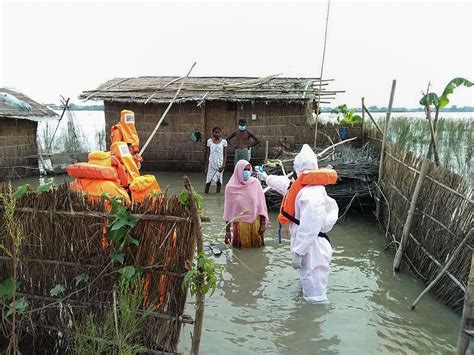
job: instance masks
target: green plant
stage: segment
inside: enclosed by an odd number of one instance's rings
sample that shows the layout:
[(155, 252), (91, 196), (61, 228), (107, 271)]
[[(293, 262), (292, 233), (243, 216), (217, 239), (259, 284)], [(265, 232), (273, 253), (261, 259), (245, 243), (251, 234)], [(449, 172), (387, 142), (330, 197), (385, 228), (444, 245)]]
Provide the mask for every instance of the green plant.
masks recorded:
[[(453, 93), (456, 88), (460, 86), (470, 87), (474, 84), (465, 78), (458, 77), (451, 80), (447, 85), (439, 97), (436, 93), (428, 93), (424, 94), (420, 100), (420, 104), (425, 108), (426, 115), (429, 120), (430, 128), (430, 136), (435, 137), (437, 130), (437, 125), (439, 116), (439, 112), (441, 108), (445, 107), (449, 102), (448, 96)], [(428, 152), (428, 159), (430, 159), (432, 151), (434, 153), (434, 158), (436, 165), (440, 165), (438, 153), (436, 146), (436, 142), (434, 138), (432, 142), (431, 140)], [(430, 114), (432, 110), (431, 106), (433, 106), (435, 111), (435, 117), (433, 123), (431, 120), (431, 116)]]
[(147, 348), (140, 344), (140, 333), (144, 323), (150, 315), (152, 311), (152, 306), (142, 311), (141, 306), (143, 302), (143, 286), (140, 282), (128, 283), (120, 282), (118, 286), (114, 292), (117, 292), (117, 299), (114, 298), (113, 308), (108, 311), (102, 322), (95, 318), (92, 313), (88, 315), (82, 326), (77, 327), (75, 333), (75, 342), (74, 349), (77, 354), (114, 354), (129, 355), (147, 352)]
[(348, 125), (361, 124), (363, 120), (361, 116), (354, 114), (354, 109), (348, 109), (347, 105), (346, 104), (342, 104), (331, 110), (331, 113), (337, 115), (337, 121), (342, 125)]
[[(191, 207), (189, 198), (189, 194), (188, 190), (184, 189), (183, 190), (178, 196), (180, 203), (184, 205), (188, 211)], [(196, 193), (193, 187), (193, 196), (197, 206), (198, 210), (202, 210), (203, 206), (202, 201), (202, 196)]]
[(193, 267), (185, 275), (182, 286), (185, 288), (189, 288), (192, 295), (197, 294), (204, 295), (211, 291), (210, 296), (214, 295), (217, 285), (217, 274), (221, 275), (223, 270), (215, 261), (207, 257), (205, 253), (201, 251), (198, 256), (197, 260), (193, 263)]
[[(16, 205), (17, 199), (21, 198), (22, 195), (28, 191), (28, 186), (20, 186), (17, 191), (23, 191), (18, 194), (13, 193), (12, 186), (10, 182), (7, 187), (6, 192), (0, 195), (4, 208), (4, 212), (3, 216), (5, 223), (6, 234), (10, 241), (9, 248), (0, 242), (0, 249), (11, 258), (12, 262), (13, 274), (11, 278), (11, 282), (7, 281), (3, 286), (7, 296), (11, 295), (11, 299), (6, 316), (12, 316), (12, 323), (10, 337), (10, 341), (8, 347), (7, 352), (12, 353), (17, 353), (17, 339), (16, 334), (17, 314), (21, 314), (25, 312), (28, 306), (28, 300), (23, 297), (17, 300), (16, 293), (17, 289), (20, 283), (17, 280), (17, 268), (24, 237), (22, 229), (15, 217)], [(12, 285), (9, 288), (8, 284)]]
[(126, 207), (121, 197), (111, 197), (105, 193), (102, 197), (102, 201), (106, 201), (111, 205), (110, 214), (114, 216), (114, 218), (107, 226), (107, 236), (108, 240), (117, 243), (119, 246), (119, 252), (123, 251), (123, 248), (129, 245), (134, 245), (138, 246), (139, 241), (131, 236), (130, 233), (131, 229), (135, 226), (139, 219), (132, 215), (130, 211)]

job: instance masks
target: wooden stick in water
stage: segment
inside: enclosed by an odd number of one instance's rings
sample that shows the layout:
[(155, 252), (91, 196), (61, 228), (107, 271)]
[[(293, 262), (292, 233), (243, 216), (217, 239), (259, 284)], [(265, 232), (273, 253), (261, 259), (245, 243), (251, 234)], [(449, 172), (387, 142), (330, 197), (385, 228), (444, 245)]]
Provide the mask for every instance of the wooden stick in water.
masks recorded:
[[(191, 354), (195, 355), (199, 355), (199, 349), (202, 331), (202, 327), (204, 314), (205, 295), (200, 292), (199, 287), (196, 293), (196, 307), (195, 320), (192, 339), (192, 343)], [(191, 210), (193, 221), (195, 228), (196, 242), (198, 255), (204, 251), (202, 231), (201, 226), (201, 222), (199, 214), (196, 203), (194, 199), (192, 186), (188, 177), (184, 175), (185, 187), (188, 192)]]

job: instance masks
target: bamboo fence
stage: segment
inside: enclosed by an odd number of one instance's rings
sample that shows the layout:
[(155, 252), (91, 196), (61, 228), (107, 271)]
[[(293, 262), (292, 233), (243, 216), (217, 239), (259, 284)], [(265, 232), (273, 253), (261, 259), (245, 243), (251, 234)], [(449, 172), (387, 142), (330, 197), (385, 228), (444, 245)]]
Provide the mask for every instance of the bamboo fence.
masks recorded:
[[(434, 162), (429, 162), (427, 177), (423, 183), (420, 197), (417, 204), (409, 238), (406, 245), (404, 257), (412, 271), (426, 284), (434, 280), (450, 256), (472, 228), (474, 215), (473, 188), (472, 183), (443, 167), (436, 166)], [(383, 178), (379, 184), (382, 192), (380, 221), (385, 228), (387, 246), (397, 246), (400, 240), (410, 204), (423, 159), (411, 152), (389, 143), (385, 156), (383, 166)], [(469, 272), (473, 247), (469, 241), (461, 249), (458, 256), (438, 283), (430, 291), (442, 302), (458, 312), (462, 310)], [(381, 134), (372, 128), (367, 131), (367, 139), (380, 146)]]
[[(21, 318), (19, 329), (22, 344), (35, 353), (50, 352), (52, 348), (61, 353), (72, 352), (75, 328), (84, 321), (87, 314), (91, 312), (100, 320), (113, 302), (113, 290), (118, 278), (118, 269), (124, 266), (111, 261), (111, 254), (117, 248), (103, 243), (106, 225), (112, 216), (104, 212), (104, 204), (88, 202), (83, 195), (69, 190), (65, 184), (51, 192), (40, 194), (28, 193), (17, 201), (15, 217), (23, 232), (24, 241), (19, 253), (18, 278), (21, 284), (17, 295), (26, 297), (29, 303), (27, 311)], [(196, 229), (190, 215), (176, 197), (159, 196), (152, 203), (149, 199), (144, 204), (132, 206), (131, 212), (141, 218), (131, 231), (131, 235), (139, 241), (139, 245), (128, 247), (125, 254), (124, 265), (139, 265), (143, 268), (144, 278), (148, 284), (146, 302), (153, 305), (153, 311), (141, 330), (143, 345), (155, 351), (175, 352), (183, 323), (193, 324), (192, 318), (183, 314), (187, 291), (182, 286), (183, 277), (192, 264), (196, 241)], [(0, 250), (0, 281), (12, 276), (12, 258)], [(0, 215), (0, 241), (8, 249), (12, 244), (6, 234), (5, 218), (2, 211)], [(65, 292), (53, 297), (49, 291), (59, 284), (65, 285)], [(75, 277), (85, 273), (88, 277), (88, 283), (76, 284)], [(0, 344), (7, 338), (7, 334), (0, 332)]]

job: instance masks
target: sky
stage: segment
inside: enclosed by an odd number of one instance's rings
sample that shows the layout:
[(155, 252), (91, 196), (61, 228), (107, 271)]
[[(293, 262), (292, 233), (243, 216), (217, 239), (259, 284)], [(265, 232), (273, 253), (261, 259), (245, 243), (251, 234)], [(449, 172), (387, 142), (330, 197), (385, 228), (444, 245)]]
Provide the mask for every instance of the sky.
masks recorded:
[[(102, 83), (116, 77), (167, 75), (184, 75), (196, 60), (192, 76), (265, 76), (275, 74), (294, 77), (319, 77), (323, 55), (324, 35), (328, 1), (264, 1), (174, 2), (144, 1), (42, 1), (0, 0), (0, 54), (0, 86), (14, 88), (43, 103), (57, 103), (61, 94), (79, 103), (77, 96), (84, 90), (94, 89)], [(403, 0), (353, 1), (331, 0), (330, 6), (326, 50), (323, 69), (323, 78), (335, 79), (329, 89), (346, 91), (336, 97), (331, 106), (344, 103), (352, 107), (360, 106), (361, 97), (365, 97), (366, 106), (387, 106), (393, 78), (397, 80), (394, 106), (417, 107), (423, 90), (431, 83), (430, 90), (440, 94), (451, 79), (458, 76), (473, 80), (473, 27), (474, 7), (472, 1), (415, 1)], [(451, 104), (459, 106), (474, 106), (474, 88), (459, 88), (451, 97)]]

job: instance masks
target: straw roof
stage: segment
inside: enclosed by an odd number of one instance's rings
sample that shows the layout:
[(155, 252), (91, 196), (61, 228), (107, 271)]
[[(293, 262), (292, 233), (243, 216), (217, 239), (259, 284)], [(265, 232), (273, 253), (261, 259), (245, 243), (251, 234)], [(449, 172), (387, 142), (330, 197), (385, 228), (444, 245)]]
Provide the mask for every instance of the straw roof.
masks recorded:
[[(317, 99), (318, 91), (320, 82), (318, 78), (286, 78), (273, 75), (261, 78), (251, 77), (189, 77), (184, 84), (176, 101), (180, 102), (193, 101), (197, 102), (210, 101), (230, 101), (241, 102), (258, 100), (263, 101), (307, 102)], [(166, 103), (171, 101), (182, 82), (183, 77), (169, 76), (148, 77), (116, 78), (104, 83), (94, 90), (85, 91), (78, 97), (85, 100), (89, 99), (120, 102), (154, 103)], [(325, 101), (333, 98), (338, 91), (327, 91), (327, 85), (332, 79), (322, 80), (321, 98)]]
[(5, 93), (13, 96), (18, 99), (28, 104), (31, 108), (31, 110), (22, 110), (18, 108), (13, 107), (4, 102), (0, 100), (0, 119), (7, 118), (24, 119), (34, 121), (38, 121), (46, 119), (51, 119), (56, 118), (57, 114), (53, 111), (46, 107), (33, 100), (27, 96), (19, 92), (9, 89), (4, 88), (0, 88), (0, 93)]

